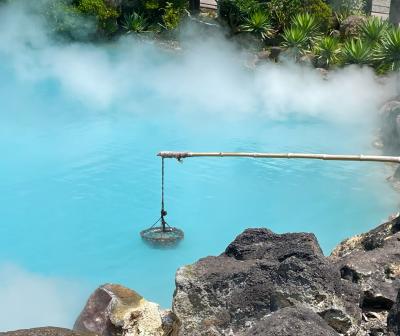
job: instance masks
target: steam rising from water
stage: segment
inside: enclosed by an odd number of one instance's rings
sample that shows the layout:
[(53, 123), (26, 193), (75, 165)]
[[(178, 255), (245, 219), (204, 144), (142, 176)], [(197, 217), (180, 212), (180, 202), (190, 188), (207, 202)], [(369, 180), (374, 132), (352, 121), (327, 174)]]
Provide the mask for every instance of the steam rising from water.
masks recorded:
[[(34, 14), (37, 8), (31, 6), (43, 6), (46, 2), (30, 2), (21, 0), (0, 8), (0, 58), (2, 63), (16, 72), (20, 80), (35, 85), (47, 80), (55, 81), (61, 88), (65, 97), (83, 103), (90, 110), (111, 112), (114, 107), (130, 112), (143, 110), (154, 100), (167, 101), (174, 104), (175, 112), (189, 120), (193, 118), (209, 120), (209, 116), (225, 118), (272, 118), (280, 120), (292, 115), (299, 117), (313, 117), (341, 122), (360, 124), (373, 121), (378, 107), (385, 100), (394, 95), (394, 81), (390, 79), (379, 85), (371, 69), (351, 67), (331, 73), (327, 82), (318, 72), (311, 68), (288, 63), (282, 65), (266, 64), (254, 70), (242, 66), (247, 55), (220, 35), (206, 37), (192, 33), (182, 35), (183, 50), (176, 53), (165, 50), (150, 42), (144, 42), (128, 36), (108, 45), (99, 45), (76, 43), (65, 44), (53, 41), (49, 36), (42, 18)], [(42, 277), (13, 266), (1, 266), (0, 271), (0, 330), (52, 324), (70, 327), (82, 303), (82, 297), (78, 295), (80, 285), (62, 280)], [(25, 103), (28, 110), (30, 106), (29, 100)]]
[(82, 285), (75, 282), (56, 278), (42, 276), (25, 270), (12, 264), (0, 264), (0, 294), (1, 298), (0, 309), (0, 331), (4, 331), (16, 329), (46, 326), (48, 325), (61, 326), (67, 326), (71, 327), (81, 307), (83, 299), (87, 293), (82, 290)]
[(67, 95), (99, 109), (110, 107), (114, 104), (137, 104), (137, 93), (150, 92), (152, 97), (157, 96), (175, 102), (177, 111), (185, 111), (194, 106), (203, 113), (217, 113), (232, 117), (252, 113), (280, 119), (290, 114), (309, 115), (318, 117), (353, 121), (373, 114), (380, 103), (394, 94), (393, 81), (387, 81), (385, 85), (377, 83), (371, 70), (352, 67), (332, 73), (329, 81), (325, 81), (317, 71), (307, 67), (290, 64), (281, 65), (267, 64), (253, 72), (243, 67), (243, 54), (221, 35), (205, 37), (192, 32), (181, 39), (185, 50), (176, 54), (160, 49), (157, 45), (138, 41), (132, 37), (125, 37), (109, 46), (74, 43), (62, 44), (52, 41), (41, 18), (30, 13), (36, 11), (21, 0), (1, 9), (0, 14), (0, 54), (6, 55), (6, 61), (11, 63), (21, 77), (34, 83), (46, 79), (57, 80)]

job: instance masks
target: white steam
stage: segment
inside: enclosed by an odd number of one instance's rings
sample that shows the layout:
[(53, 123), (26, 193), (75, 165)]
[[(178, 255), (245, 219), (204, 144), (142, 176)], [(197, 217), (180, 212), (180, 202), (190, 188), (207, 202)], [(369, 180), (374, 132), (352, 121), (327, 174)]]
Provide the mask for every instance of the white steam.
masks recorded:
[(29, 272), (21, 268), (11, 264), (2, 264), (0, 267), (0, 332), (11, 330), (52, 325), (55, 326), (72, 327), (73, 323), (73, 318), (78, 315), (84, 301), (84, 296), (88, 293), (83, 293), (82, 288), (76, 282), (43, 276)]
[[(186, 38), (184, 51), (176, 54), (162, 50), (154, 44), (141, 42), (131, 37), (125, 37), (109, 46), (74, 43), (70, 44), (55, 43), (49, 37), (41, 18), (32, 14), (32, 7), (28, 8), (23, 1), (16, 1), (0, 10), (0, 55), (6, 55), (6, 61), (10, 61), (23, 79), (34, 81), (48, 79), (57, 80), (67, 95), (98, 108), (107, 108), (117, 103), (134, 104), (140, 99), (158, 98), (174, 101), (177, 111), (201, 110), (205, 113), (216, 113), (234, 116), (252, 113), (280, 119), (290, 114), (309, 115), (323, 118), (355, 121), (374, 114), (383, 101), (394, 95), (393, 81), (388, 81), (384, 84), (378, 84), (371, 70), (352, 67), (332, 73), (329, 81), (324, 80), (318, 72), (311, 68), (292, 64), (278, 65), (270, 63), (253, 71), (243, 67), (243, 55), (230, 43), (220, 36), (202, 36), (192, 33)], [(144, 91), (148, 98), (143, 98)]]

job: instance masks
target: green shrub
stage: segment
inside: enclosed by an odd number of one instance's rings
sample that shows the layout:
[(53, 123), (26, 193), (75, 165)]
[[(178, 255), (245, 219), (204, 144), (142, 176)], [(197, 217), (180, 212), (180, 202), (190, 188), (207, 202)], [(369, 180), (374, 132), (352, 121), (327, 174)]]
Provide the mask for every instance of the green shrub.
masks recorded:
[(226, 21), (230, 27), (234, 32), (238, 30), (240, 25), (244, 24), (249, 17), (251, 13), (261, 10), (262, 6), (257, 0), (218, 0), (218, 11), (219, 17)]
[(270, 14), (274, 24), (277, 29), (282, 30), (289, 26), (294, 16), (300, 13), (308, 13), (313, 15), (317, 18), (321, 25), (324, 30), (327, 30), (331, 25), (333, 16), (331, 8), (322, 0), (270, 0), (267, 4), (268, 10)]
[(168, 2), (165, 8), (164, 9), (164, 13), (162, 16), (163, 23), (162, 26), (167, 30), (173, 30), (177, 28), (178, 27), (181, 20), (182, 14), (182, 9), (178, 8), (174, 8), (172, 3)]
[(365, 42), (369, 43), (372, 47), (380, 43), (383, 39), (389, 27), (388, 22), (376, 17), (370, 17), (365, 21), (364, 21), (360, 28), (361, 32), (361, 37)]
[(306, 54), (309, 50), (309, 40), (310, 40), (305, 31), (297, 27), (291, 27), (285, 29), (282, 35), (283, 40), (282, 47), (286, 48), (290, 56), (294, 58), (297, 61), (302, 56)]
[(93, 17), (96, 19), (99, 28), (104, 31), (111, 33), (116, 31), (118, 27), (116, 21), (119, 16), (118, 12), (115, 8), (108, 5), (102, 0), (78, 0), (75, 4), (77, 11), (81, 14)]
[(374, 59), (378, 64), (378, 72), (399, 71), (400, 69), (400, 28), (390, 28), (386, 33), (381, 43), (377, 48)]
[(270, 22), (268, 15), (264, 11), (258, 10), (250, 14), (249, 18), (246, 19), (244, 24), (240, 25), (240, 30), (245, 32), (249, 32), (260, 37), (263, 40), (271, 37), (274, 35), (274, 31)]
[(373, 59), (372, 54), (373, 51), (370, 45), (360, 39), (350, 39), (345, 42), (342, 49), (342, 60), (344, 65), (352, 64), (363, 65), (371, 65)]
[(183, 11), (187, 8), (188, 1), (186, 0), (138, 0), (136, 5), (134, 9), (135, 12), (140, 13), (146, 18), (149, 27), (152, 27), (152, 30), (158, 30), (158, 28), (162, 27), (169, 30), (175, 29), (179, 24), (181, 20)]
[(367, 10), (370, 4), (371, 0), (329, 0), (329, 5), (333, 8), (334, 12), (339, 14), (345, 18), (351, 15), (361, 15), (368, 14)]
[(311, 14), (307, 13), (300, 13), (293, 17), (292, 22), (292, 27), (295, 27), (303, 31), (307, 36), (310, 40), (314, 38), (318, 35), (319, 31), (319, 24), (315, 16)]
[(133, 14), (127, 15), (124, 16), (124, 20), (122, 26), (127, 32), (131, 32), (138, 33), (144, 32), (147, 28), (147, 21), (145, 17), (135, 12)]
[(323, 67), (328, 68), (335, 64), (339, 62), (341, 50), (338, 39), (334, 37), (330, 36), (324, 36), (317, 40), (314, 46), (314, 53), (318, 65)]

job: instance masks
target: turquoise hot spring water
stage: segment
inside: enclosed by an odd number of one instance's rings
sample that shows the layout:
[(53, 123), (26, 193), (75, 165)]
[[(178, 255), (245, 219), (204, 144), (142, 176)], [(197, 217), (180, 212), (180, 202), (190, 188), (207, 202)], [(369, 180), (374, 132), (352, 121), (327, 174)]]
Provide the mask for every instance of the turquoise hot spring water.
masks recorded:
[[(156, 301), (164, 307), (170, 307), (174, 288), (174, 275), (177, 268), (205, 256), (219, 254), (243, 229), (251, 227), (266, 227), (278, 233), (301, 231), (314, 232), (326, 254), (343, 239), (376, 226), (397, 210), (397, 195), (385, 180), (391, 169), (386, 165), (377, 163), (225, 158), (190, 158), (179, 164), (176, 160), (166, 160), (166, 206), (169, 223), (184, 230), (185, 238), (176, 248), (158, 249), (150, 247), (141, 240), (139, 232), (148, 227), (158, 218), (160, 209), (161, 160), (155, 155), (159, 150), (196, 151), (248, 151), (338, 153), (348, 154), (377, 153), (371, 145), (375, 125), (367, 123), (362, 125), (296, 114), (280, 118), (259, 114), (236, 115), (231, 105), (231, 113), (209, 114), (196, 102), (180, 107), (179, 95), (170, 99), (146, 87), (135, 86), (134, 99), (117, 99), (108, 104), (87, 103), (77, 92), (73, 93), (55, 76), (32, 78), (22, 75), (9, 56), (3, 55), (0, 64), (0, 151), (1, 155), (0, 174), (0, 263), (10, 263), (41, 276), (72, 280), (86, 288), (85, 295), (101, 284), (107, 282), (119, 283), (134, 289), (150, 300)], [(87, 297), (77, 298), (80, 308)], [(67, 317), (72, 322), (75, 316)], [(138, 80), (132, 77), (124, 80)]]

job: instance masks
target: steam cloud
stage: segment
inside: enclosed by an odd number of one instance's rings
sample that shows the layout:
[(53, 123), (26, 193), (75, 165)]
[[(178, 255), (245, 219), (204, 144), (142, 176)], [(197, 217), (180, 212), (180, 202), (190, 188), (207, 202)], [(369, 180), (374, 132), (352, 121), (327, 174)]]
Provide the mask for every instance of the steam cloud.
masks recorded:
[[(189, 38), (183, 37), (184, 51), (176, 54), (162, 50), (154, 44), (141, 42), (132, 37), (125, 37), (109, 46), (76, 43), (66, 44), (54, 43), (46, 31), (44, 22), (26, 2), (15, 1), (0, 10), (0, 52), (13, 66), (21, 78), (35, 82), (47, 79), (57, 80), (67, 95), (99, 109), (107, 108), (115, 104), (135, 105), (145, 91), (149, 96), (174, 101), (177, 111), (200, 110), (204, 113), (217, 113), (232, 117), (252, 113), (278, 119), (294, 114), (340, 120), (356, 120), (374, 114), (382, 101), (394, 95), (393, 79), (378, 85), (372, 70), (365, 68), (351, 67), (331, 73), (329, 81), (325, 81), (313, 68), (291, 64), (278, 65), (270, 63), (253, 71), (243, 68), (243, 56), (235, 46), (224, 39), (222, 35), (206, 37), (194, 33), (186, 34)], [(40, 0), (36, 6), (44, 4)]]
[(73, 318), (76, 317), (82, 307), (86, 293), (82, 289), (82, 287), (73, 281), (69, 281), (55, 278), (41, 276), (27, 271), (13, 264), (0, 264), (0, 294), (1, 298), (0, 311), (0, 331), (3, 331), (51, 325), (69, 327), (73, 325)]

